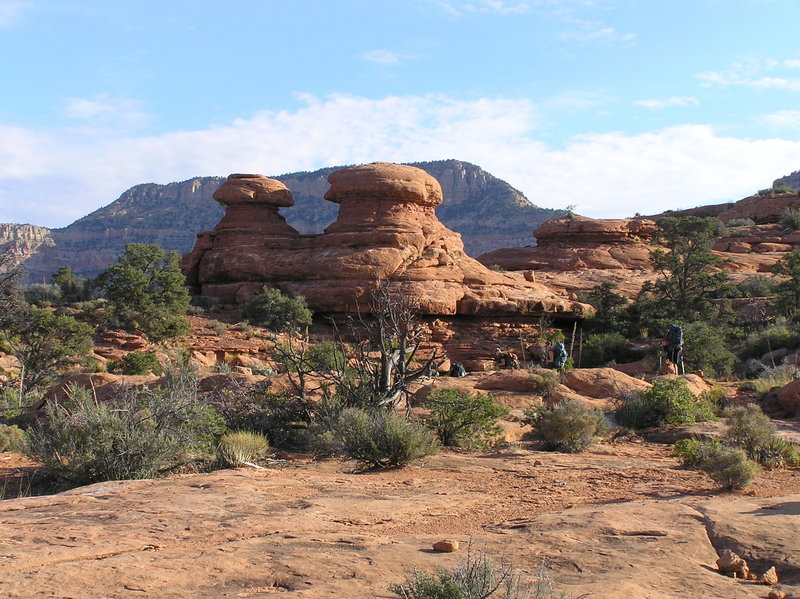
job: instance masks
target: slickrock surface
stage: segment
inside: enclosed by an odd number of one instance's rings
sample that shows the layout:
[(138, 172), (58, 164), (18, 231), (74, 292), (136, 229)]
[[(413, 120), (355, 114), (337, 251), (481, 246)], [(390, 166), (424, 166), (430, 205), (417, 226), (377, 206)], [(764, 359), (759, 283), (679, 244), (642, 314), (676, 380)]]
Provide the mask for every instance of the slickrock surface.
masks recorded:
[(324, 198), (340, 205), (339, 218), (319, 235), (301, 235), (287, 224), (277, 209), (292, 204), (291, 192), (279, 182), (259, 175), (232, 175), (213, 196), (226, 207), (226, 214), (214, 231), (199, 234), (194, 250), (184, 258), (183, 267), (188, 283), (199, 293), (218, 298), (222, 304), (240, 304), (249, 300), (266, 284), (304, 296), (312, 310), (323, 313), (368, 311), (370, 294), (382, 280), (393, 290), (418, 299), (420, 312), (427, 315), (534, 316), (549, 314), (567, 318), (584, 317), (592, 308), (560, 296), (523, 273), (506, 274), (494, 272), (465, 254), (460, 236), (447, 228), (437, 219), (434, 208), (443, 201), (439, 182), (419, 168), (381, 163), (337, 170), (329, 176), (331, 187)]
[[(53, 496), (0, 501), (0, 593), (8, 598), (251, 597), (393, 597), (386, 588), (415, 566), (428, 570), (452, 566), (465, 558), (468, 547), (511, 558), (518, 569), (534, 575), (542, 558), (548, 559), (552, 578), (574, 598), (586, 592), (597, 598), (766, 597), (768, 587), (738, 582), (716, 571), (718, 554), (733, 540), (733, 550), (757, 566), (765, 562), (776, 567), (783, 591), (797, 592), (797, 507), (800, 503), (800, 471), (765, 472), (748, 495), (712, 493), (712, 486), (701, 473), (679, 468), (668, 446), (623, 443), (595, 446), (580, 456), (522, 450), (485, 456), (439, 455), (417, 466), (376, 473), (354, 474), (341, 462), (277, 462), (267, 470), (231, 470), (154, 480), (100, 483)], [(458, 541), (462, 548), (452, 553), (434, 552), (432, 544), (444, 539)]]

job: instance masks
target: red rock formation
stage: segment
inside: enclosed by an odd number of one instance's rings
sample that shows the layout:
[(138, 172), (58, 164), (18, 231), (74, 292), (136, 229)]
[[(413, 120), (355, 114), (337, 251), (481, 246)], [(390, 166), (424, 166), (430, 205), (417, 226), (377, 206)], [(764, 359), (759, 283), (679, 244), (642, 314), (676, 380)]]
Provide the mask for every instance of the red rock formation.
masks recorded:
[(339, 218), (320, 235), (300, 235), (285, 223), (277, 208), (292, 205), (291, 193), (280, 183), (258, 175), (232, 175), (213, 196), (226, 206), (226, 214), (214, 231), (199, 234), (194, 250), (184, 257), (183, 266), (189, 283), (197, 293), (216, 297), (224, 304), (238, 304), (248, 301), (265, 284), (304, 296), (316, 312), (333, 313), (368, 309), (370, 294), (382, 280), (393, 290), (416, 297), (422, 314), (441, 315), (526, 315), (557, 314), (564, 317), (585, 317), (592, 308), (556, 295), (549, 289), (520, 274), (502, 274), (491, 271), (465, 254), (460, 236), (442, 225), (433, 211), (443, 198), (438, 181), (418, 168), (382, 163), (344, 168), (329, 175), (331, 186), (325, 198), (340, 205)]

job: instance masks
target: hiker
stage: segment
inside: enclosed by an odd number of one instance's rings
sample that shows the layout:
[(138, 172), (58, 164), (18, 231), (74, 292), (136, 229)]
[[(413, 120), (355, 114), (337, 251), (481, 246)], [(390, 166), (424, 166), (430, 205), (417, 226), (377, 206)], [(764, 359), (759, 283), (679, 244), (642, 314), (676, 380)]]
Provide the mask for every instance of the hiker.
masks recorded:
[(676, 365), (680, 364), (682, 368), (683, 335), (681, 326), (673, 323), (669, 325), (662, 341), (662, 348), (667, 360)]
[(553, 368), (557, 370), (562, 370), (566, 362), (568, 355), (565, 347), (563, 342), (558, 342), (553, 346), (552, 351), (552, 360)]
[(466, 376), (466, 371), (463, 364), (454, 361), (451, 365), (449, 372), (449, 377), (462, 377)]
[(496, 365), (497, 365), (501, 368), (510, 369), (518, 369), (520, 366), (518, 357), (512, 352), (502, 352), (500, 348), (496, 348), (494, 360)]

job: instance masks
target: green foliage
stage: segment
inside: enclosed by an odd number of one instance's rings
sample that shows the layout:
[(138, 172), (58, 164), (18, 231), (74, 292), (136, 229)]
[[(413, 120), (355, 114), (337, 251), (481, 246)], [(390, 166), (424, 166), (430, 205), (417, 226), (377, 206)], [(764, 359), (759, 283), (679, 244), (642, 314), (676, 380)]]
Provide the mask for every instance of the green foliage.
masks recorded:
[(551, 396), (561, 381), (559, 374), (555, 371), (548, 369), (541, 368), (531, 369), (530, 377), (535, 386), (535, 393), (545, 398)]
[(786, 365), (782, 365), (774, 368), (765, 368), (760, 376), (752, 382), (752, 389), (758, 393), (764, 394), (777, 387), (782, 387), (788, 384), (795, 378), (797, 371), (795, 367)]
[(41, 463), (44, 474), (59, 482), (74, 485), (110, 480), (154, 477), (189, 461), (213, 456), (216, 437), (224, 431), (224, 423), (211, 407), (183, 394), (180, 388), (156, 389), (141, 388), (128, 390), (108, 402), (97, 402), (87, 388), (73, 386), (68, 389), (69, 399), (61, 403), (48, 402), (45, 421), (31, 433), (30, 455)]
[(54, 304), (59, 303), (60, 297), (58, 290), (51, 285), (43, 284), (32, 284), (25, 287), (23, 294), (26, 302), (32, 306), (45, 307), (51, 306)]
[(616, 417), (622, 425), (630, 429), (640, 429), (661, 426), (665, 424), (692, 423), (713, 418), (714, 408), (706, 402), (696, 400), (694, 396), (689, 389), (685, 380), (681, 378), (673, 379), (658, 379), (654, 381), (651, 388), (630, 399), (616, 410)]
[(750, 298), (769, 297), (774, 295), (776, 291), (776, 284), (772, 279), (762, 275), (754, 275), (743, 280), (735, 285), (737, 292), (734, 296), (739, 297)]
[(275, 332), (296, 332), (312, 324), (312, 312), (306, 307), (305, 299), (301, 296), (292, 297), (284, 295), (280, 290), (264, 286), (259, 294), (254, 297), (242, 310), (242, 318), (254, 325), (263, 327)]
[(228, 330), (228, 325), (222, 322), (216, 320), (210, 325), (215, 335), (220, 336), (224, 335)]
[(650, 319), (681, 320), (688, 322), (712, 318), (720, 312), (711, 299), (728, 279), (727, 274), (716, 270), (722, 261), (711, 252), (711, 244), (720, 233), (721, 224), (716, 218), (680, 217), (665, 217), (658, 220), (658, 227), (653, 237), (653, 242), (665, 245), (668, 251), (659, 248), (650, 252), (654, 268), (660, 275), (654, 284), (643, 287), (642, 301), (637, 298), (640, 311), (644, 310), (644, 316)]
[(438, 444), (429, 430), (425, 427), (396, 415), (393, 411), (383, 408), (363, 409), (350, 407), (340, 409), (337, 413), (327, 414), (329, 450), (332, 446), (338, 454), (356, 461), (360, 469), (404, 466), (413, 461), (438, 452)]
[(268, 393), (259, 393), (249, 389), (234, 388), (221, 390), (213, 402), (228, 427), (233, 430), (249, 430), (264, 434), (272, 446), (294, 448), (302, 446), (305, 442), (305, 433), (309, 423), (309, 416), (305, 404), (294, 397), (289, 397)]
[(786, 319), (780, 318), (776, 322), (765, 328), (749, 333), (746, 338), (740, 354), (743, 359), (752, 358), (760, 358), (765, 354), (772, 351), (783, 348), (791, 349), (800, 345), (800, 335), (795, 327), (790, 326)]
[(625, 357), (629, 345), (627, 339), (617, 332), (610, 332), (599, 334), (591, 335), (584, 341), (581, 360), (583, 366), (588, 367), (598, 367), (607, 365), (608, 363)]
[(748, 218), (734, 218), (736, 219), (731, 219), (724, 223), (726, 227), (739, 227), (752, 226), (756, 224), (752, 219)]
[(442, 445), (471, 448), (476, 447), (484, 447), (494, 444), (503, 432), (497, 423), (497, 419), (508, 414), (508, 410), (494, 403), (492, 395), (484, 395), (479, 392), (473, 395), (466, 391), (449, 388), (443, 388), (431, 392), (425, 402), (431, 413), (425, 424), (434, 430)]
[(107, 309), (110, 323), (140, 332), (151, 339), (160, 340), (181, 335), (188, 331), (188, 325), (183, 317), (188, 311), (190, 299), (179, 265), (180, 256), (175, 252), (166, 253), (156, 245), (133, 243), (125, 246), (124, 252), (117, 262), (109, 267), (95, 279), (94, 285), (108, 301)]
[(544, 441), (548, 448), (571, 453), (583, 451), (593, 442), (596, 436), (604, 434), (607, 430), (607, 420), (602, 412), (588, 407), (578, 400), (568, 399), (559, 402), (552, 408), (540, 409), (535, 414), (531, 413), (530, 417), (534, 420), (534, 433), (536, 437)]
[(498, 564), (484, 553), (473, 554), (470, 550), (465, 561), (458, 564), (451, 572), (441, 568), (434, 574), (415, 569), (408, 574), (404, 583), (390, 585), (389, 591), (404, 599), (565, 599), (566, 595), (557, 592), (546, 568), (542, 562), (533, 581), (529, 583), (523, 580), (521, 574), (509, 563), (502, 559)]
[(747, 457), (746, 453), (741, 449), (720, 444), (716, 445), (709, 444), (702, 447), (699, 466), (712, 480), (724, 488), (729, 490), (746, 488), (757, 477), (759, 470), (759, 466)]
[(22, 452), (28, 447), (28, 437), (27, 433), (15, 425), (9, 425), (0, 423), (0, 452), (10, 451), (17, 452)]
[(800, 230), (800, 209), (792, 208), (785, 208), (781, 214), (780, 219), (780, 224), (788, 231), (795, 231)]
[(343, 350), (335, 341), (325, 340), (312, 345), (309, 349), (308, 354), (309, 361), (314, 371), (318, 373), (325, 374), (344, 369), (345, 357)]
[(701, 452), (702, 442), (696, 438), (684, 438), (675, 442), (673, 449), (673, 456), (678, 457), (685, 466), (694, 467), (700, 466), (701, 458)]
[(724, 414), (728, 419), (728, 429), (724, 437), (725, 443), (743, 449), (749, 458), (769, 468), (776, 468), (794, 465), (798, 463), (798, 452), (796, 448), (776, 435), (776, 427), (756, 404), (729, 408)]
[(156, 356), (153, 352), (136, 351), (128, 353), (121, 358), (119, 368), (123, 375), (145, 375), (152, 373), (158, 376), (163, 375), (163, 369)]
[(683, 356), (687, 372), (701, 370), (709, 377), (723, 377), (731, 375), (738, 358), (730, 349), (730, 342), (726, 335), (736, 333), (718, 323), (700, 321), (686, 323), (683, 327), (684, 339), (684, 349)]
[(239, 467), (251, 462), (264, 454), (267, 450), (269, 446), (266, 437), (259, 433), (244, 431), (229, 431), (222, 435), (219, 441), (218, 450), (218, 457), (225, 464), (230, 467)]
[(90, 297), (90, 291), (88, 283), (85, 278), (75, 275), (69, 266), (63, 266), (57, 270), (55, 274), (51, 277), (51, 283), (57, 289), (59, 297), (61, 303), (71, 304), (88, 300)]
[(800, 250), (794, 250), (784, 255), (772, 268), (772, 273), (783, 278), (777, 286), (775, 290), (776, 294), (776, 305), (778, 309), (785, 313), (792, 313), (800, 307)]
[(10, 346), (13, 352), (23, 365), (25, 370), (25, 388), (36, 388), (49, 384), (66, 368), (82, 363), (87, 360), (92, 348), (91, 327), (77, 321), (70, 316), (56, 313), (44, 308), (33, 308), (23, 313), (4, 330), (0, 330), (0, 334)]
[(615, 292), (617, 285), (610, 282), (605, 282), (597, 285), (584, 299), (596, 309), (595, 315), (587, 320), (584, 325), (587, 330), (602, 333), (614, 332), (626, 328), (628, 317), (625, 308), (628, 304), (628, 299), (624, 296)]

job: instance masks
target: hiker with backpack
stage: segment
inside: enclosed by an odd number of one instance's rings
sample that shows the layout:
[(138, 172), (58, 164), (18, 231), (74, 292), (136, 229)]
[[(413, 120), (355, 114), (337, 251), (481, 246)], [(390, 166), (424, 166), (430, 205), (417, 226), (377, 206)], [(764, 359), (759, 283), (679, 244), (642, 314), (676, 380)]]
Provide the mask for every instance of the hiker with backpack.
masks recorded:
[(662, 349), (668, 360), (677, 366), (680, 364), (681, 368), (681, 374), (684, 374), (684, 370), (682, 358), (683, 346), (683, 334), (681, 326), (673, 323), (669, 325), (664, 335), (662, 342)]
[(565, 346), (563, 342), (558, 342), (553, 346), (552, 351), (552, 360), (553, 368), (560, 371), (564, 368), (568, 355)]
[(512, 352), (502, 352), (500, 348), (496, 348), (494, 361), (500, 368), (509, 369), (518, 369), (520, 365), (518, 357)]

